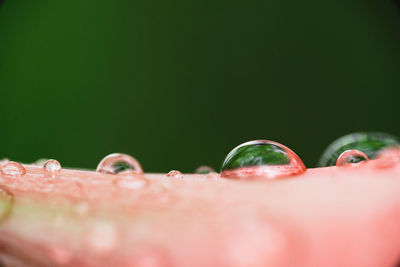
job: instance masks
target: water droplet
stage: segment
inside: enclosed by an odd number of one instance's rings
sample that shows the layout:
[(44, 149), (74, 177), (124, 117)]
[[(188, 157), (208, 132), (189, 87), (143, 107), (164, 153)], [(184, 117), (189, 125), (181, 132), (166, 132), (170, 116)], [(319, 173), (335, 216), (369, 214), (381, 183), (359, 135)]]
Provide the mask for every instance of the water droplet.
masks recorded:
[(55, 174), (61, 170), (61, 165), (57, 160), (51, 159), (45, 162), (43, 166), (46, 171), (54, 176)]
[(176, 170), (171, 170), (166, 176), (168, 177), (181, 178), (183, 177), (183, 175), (180, 171)]
[(306, 171), (306, 168), (300, 158), (291, 150), (285, 146), (275, 142), (264, 140), (257, 140), (244, 143), (233, 149), (226, 157), (221, 169), (221, 176), (227, 178), (237, 178), (241, 179), (252, 178), (265, 178), (269, 179), (288, 176), (298, 175)]
[(336, 163), (336, 166), (348, 166), (356, 164), (362, 163), (369, 160), (368, 156), (364, 153), (358, 150), (347, 150), (342, 153), (339, 156)]
[(3, 165), (3, 166), (1, 170), (2, 174), (8, 176), (21, 176), (26, 174), (26, 171), (24, 167), (20, 164), (16, 162), (11, 161)]
[(145, 187), (149, 185), (149, 181), (147, 179), (139, 177), (132, 179), (121, 178), (117, 178), (112, 182), (116, 185), (121, 188), (130, 189), (140, 189)]
[(7, 218), (10, 213), (13, 206), (13, 203), (14, 201), (12, 193), (6, 189), (2, 187), (0, 187), (0, 220)]
[(134, 158), (126, 154), (115, 153), (107, 156), (101, 161), (97, 167), (97, 172), (112, 174), (125, 173), (129, 172), (132, 173), (143, 173), (142, 167), (141, 166), (139, 162)]
[(206, 174), (215, 172), (216, 171), (212, 168), (208, 166), (201, 166), (199, 167), (195, 170), (196, 175), (197, 174)]
[(336, 140), (331, 144), (328, 147), (324, 152), (319, 161), (318, 165), (322, 167), (329, 166), (334, 166), (340, 154), (347, 150), (355, 149), (363, 152), (367, 155), (369, 159), (375, 159), (378, 153), (384, 149), (390, 147), (400, 144), (399, 139), (391, 135), (385, 133), (369, 132), (363, 132), (361, 133), (353, 133), (342, 137)]

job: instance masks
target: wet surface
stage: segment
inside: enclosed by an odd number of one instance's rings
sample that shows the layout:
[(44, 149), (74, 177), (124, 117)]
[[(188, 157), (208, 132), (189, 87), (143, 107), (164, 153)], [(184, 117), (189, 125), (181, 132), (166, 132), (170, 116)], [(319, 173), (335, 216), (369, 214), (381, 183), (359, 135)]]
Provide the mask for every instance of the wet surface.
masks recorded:
[[(95, 172), (61, 169), (55, 178), (50, 177), (42, 166), (22, 165), (26, 171), (26, 175), (13, 177), (0, 174), (0, 184), (5, 190), (0, 199), (7, 203), (12, 199), (11, 209), (4, 209), (8, 215), (0, 223), (0, 255), (15, 259), (29, 266), (145, 266), (226, 266), (392, 266), (397, 262), (400, 247), (400, 197), (397, 190), (400, 186), (400, 167), (396, 162), (385, 168), (376, 168), (379, 159), (353, 168), (339, 168), (335, 167), (311, 169), (294, 179), (241, 181), (220, 178), (219, 175), (184, 174), (178, 179), (161, 174), (107, 174)], [(7, 163), (0, 163), (0, 168)]]

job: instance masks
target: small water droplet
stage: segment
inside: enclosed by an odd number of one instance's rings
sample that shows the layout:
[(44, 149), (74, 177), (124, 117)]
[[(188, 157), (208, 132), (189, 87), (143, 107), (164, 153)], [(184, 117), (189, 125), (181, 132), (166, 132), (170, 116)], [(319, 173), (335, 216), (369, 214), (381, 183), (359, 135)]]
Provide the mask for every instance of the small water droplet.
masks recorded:
[(16, 177), (17, 176), (21, 176), (26, 174), (26, 171), (24, 167), (20, 164), (16, 162), (11, 161), (2, 166), (1, 173), (2, 171), (3, 175)]
[(168, 177), (181, 178), (183, 177), (183, 175), (180, 171), (176, 170), (171, 170), (166, 176)]
[(318, 166), (323, 167), (330, 166), (334, 166), (340, 154), (347, 150), (355, 149), (361, 151), (367, 155), (369, 159), (375, 159), (379, 152), (389, 147), (395, 146), (400, 144), (399, 139), (389, 134), (376, 132), (361, 132), (359, 133), (355, 133), (349, 134), (339, 138), (329, 145), (322, 155), (319, 161)]
[(58, 172), (61, 170), (61, 165), (57, 160), (51, 159), (45, 162), (43, 166), (46, 172), (50, 173), (53, 176)]
[(14, 201), (12, 193), (6, 189), (2, 187), (0, 187), (0, 220), (7, 218), (11, 211), (13, 206)]
[(206, 174), (215, 172), (216, 171), (212, 168), (208, 166), (201, 166), (199, 167), (195, 170), (196, 175), (197, 174)]
[(129, 189), (133, 189), (135, 190), (144, 188), (149, 185), (149, 181), (147, 179), (139, 177), (133, 179), (121, 178), (117, 178), (112, 182), (116, 185), (121, 188)]
[(221, 176), (227, 178), (247, 179), (248, 178), (265, 178), (270, 179), (289, 176), (298, 175), (306, 171), (306, 167), (298, 156), (291, 150), (285, 146), (276, 142), (265, 140), (256, 140), (244, 143), (233, 149), (226, 157), (221, 169)]
[(142, 167), (141, 166), (139, 162), (134, 158), (126, 154), (115, 153), (107, 156), (101, 161), (97, 167), (96, 171), (98, 172), (111, 174), (126, 173), (139, 173), (137, 174), (143, 173)]
[(342, 153), (339, 156), (336, 163), (336, 166), (340, 167), (341, 166), (350, 166), (356, 164), (362, 163), (369, 160), (368, 156), (364, 153), (362, 151), (356, 150), (347, 150)]

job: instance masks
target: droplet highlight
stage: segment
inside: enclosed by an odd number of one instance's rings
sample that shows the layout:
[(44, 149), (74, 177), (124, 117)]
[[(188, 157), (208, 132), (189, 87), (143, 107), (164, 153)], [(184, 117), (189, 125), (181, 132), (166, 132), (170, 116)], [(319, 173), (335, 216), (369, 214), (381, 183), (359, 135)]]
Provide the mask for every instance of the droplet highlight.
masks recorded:
[(322, 155), (318, 163), (318, 166), (323, 167), (330, 166), (334, 166), (340, 154), (348, 150), (357, 150), (361, 151), (366, 154), (369, 159), (375, 159), (379, 152), (387, 148), (395, 146), (400, 144), (400, 142), (398, 138), (392, 135), (386, 133), (374, 132), (361, 132), (359, 133), (355, 133), (349, 134), (339, 138), (329, 145)]
[(6, 176), (13, 176), (11, 177), (21, 176), (26, 174), (26, 169), (20, 164), (16, 162), (11, 161), (2, 166), (1, 173)]
[(265, 140), (256, 140), (244, 143), (235, 148), (229, 153), (225, 159), (221, 169), (221, 176), (225, 178), (244, 179), (260, 178), (265, 179), (271, 179), (297, 175), (305, 172), (306, 168), (301, 159), (291, 150), (285, 146), (276, 142)]
[(367, 155), (361, 151), (357, 150), (347, 150), (342, 153), (339, 156), (336, 163), (336, 166), (340, 167), (345, 166), (357, 165), (364, 162), (368, 161), (369, 159)]
[(180, 171), (176, 170), (171, 170), (166, 176), (168, 177), (181, 178), (183, 177), (183, 175)]
[(57, 160), (51, 159), (49, 160), (48, 160), (44, 163), (43, 167), (45, 170), (47, 172), (53, 175), (54, 175), (60, 171), (62, 167), (61, 166), (61, 165)]
[(98, 172), (110, 174), (129, 173), (135, 173), (139, 174), (143, 173), (142, 167), (138, 161), (130, 155), (118, 153), (114, 153), (107, 156), (101, 161), (97, 167), (96, 171)]

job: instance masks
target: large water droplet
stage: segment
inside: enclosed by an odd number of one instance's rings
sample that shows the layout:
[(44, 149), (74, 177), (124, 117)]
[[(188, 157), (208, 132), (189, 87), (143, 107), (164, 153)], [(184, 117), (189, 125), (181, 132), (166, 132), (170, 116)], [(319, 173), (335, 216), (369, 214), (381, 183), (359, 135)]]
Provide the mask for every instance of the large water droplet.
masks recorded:
[(358, 164), (369, 160), (368, 156), (364, 153), (362, 151), (356, 150), (347, 150), (342, 153), (339, 156), (336, 163), (336, 166), (340, 167), (341, 166), (349, 166), (353, 164)]
[(55, 174), (61, 170), (61, 165), (57, 160), (51, 159), (45, 162), (43, 166), (46, 172), (47, 172), (53, 176), (55, 176)]
[(319, 161), (318, 165), (322, 167), (329, 166), (334, 166), (340, 154), (347, 150), (355, 149), (363, 152), (367, 155), (370, 160), (376, 158), (377, 154), (384, 149), (390, 147), (400, 144), (399, 140), (395, 137), (391, 135), (385, 133), (369, 132), (364, 133), (355, 133), (344, 136), (336, 140), (331, 144), (328, 147), (324, 152)]
[(0, 187), (0, 220), (2, 220), (6, 218), (10, 213), (12, 209), (14, 200), (13, 201), (13, 196), (11, 192), (10, 192), (6, 189), (2, 187)]
[(236, 178), (240, 179), (255, 178), (266, 178), (268, 179), (296, 175), (300, 174), (306, 171), (306, 168), (300, 158), (290, 149), (278, 143), (266, 140), (256, 140), (244, 143), (233, 149), (226, 157), (221, 169), (221, 176), (227, 178)]
[(183, 175), (180, 171), (176, 170), (171, 170), (166, 176), (168, 177), (181, 178), (183, 177)]
[(143, 173), (142, 167), (141, 166), (139, 162), (134, 158), (126, 154), (115, 153), (107, 156), (101, 161), (97, 167), (96, 171), (103, 173), (114, 174), (131, 172), (132, 173)]
[(199, 167), (195, 170), (196, 175), (197, 174), (203, 174), (214, 173), (215, 171), (214, 169), (208, 166), (201, 166)]
[(13, 177), (25, 175), (26, 173), (26, 171), (24, 167), (20, 164), (16, 162), (11, 161), (3, 165), (3, 166), (1, 170), (2, 174), (8, 176), (13, 176)]

